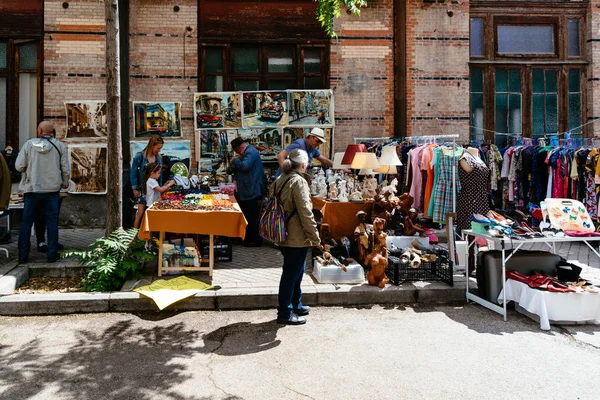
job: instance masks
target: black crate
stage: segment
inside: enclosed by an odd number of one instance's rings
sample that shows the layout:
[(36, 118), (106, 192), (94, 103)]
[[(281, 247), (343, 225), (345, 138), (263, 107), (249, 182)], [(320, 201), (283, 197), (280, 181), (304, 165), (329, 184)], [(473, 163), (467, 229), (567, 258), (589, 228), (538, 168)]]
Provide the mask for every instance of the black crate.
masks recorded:
[(398, 257), (390, 255), (388, 259), (388, 266), (386, 274), (393, 285), (399, 285), (405, 282), (422, 281), (430, 281), (428, 282), (439, 281), (444, 282), (453, 287), (453, 263), (445, 257), (438, 256), (436, 262), (422, 262), (419, 268), (411, 268), (409, 263), (402, 263)]
[[(232, 262), (232, 245), (231, 241), (229, 237), (220, 236), (214, 236), (214, 261), (219, 261)], [(203, 260), (204, 259), (208, 259), (209, 255), (209, 237), (202, 235), (200, 241), (200, 247)]]

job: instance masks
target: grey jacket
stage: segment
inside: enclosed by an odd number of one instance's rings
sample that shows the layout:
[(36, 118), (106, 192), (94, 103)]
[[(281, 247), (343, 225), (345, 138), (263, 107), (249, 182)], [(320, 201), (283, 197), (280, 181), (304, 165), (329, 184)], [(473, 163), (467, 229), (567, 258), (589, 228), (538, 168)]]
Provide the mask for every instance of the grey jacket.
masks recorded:
[[(15, 167), (22, 175), (19, 189), (25, 193), (31, 193), (58, 192), (61, 188), (61, 184), (68, 184), (70, 173), (70, 166), (66, 149), (63, 143), (56, 139), (52, 138), (34, 138), (27, 141), (23, 146), (15, 162)], [(51, 141), (57, 147), (55, 148), (50, 142)]]
[(275, 190), (279, 191), (285, 182), (290, 179), (281, 192), (279, 199), (285, 211), (287, 217), (295, 210), (296, 212), (287, 223), (287, 231), (288, 235), (285, 241), (278, 243), (278, 245), (288, 247), (309, 247), (318, 245), (320, 241), (319, 235), (312, 211), (312, 203), (310, 197), (310, 191), (306, 176), (296, 171), (292, 171), (282, 174), (270, 187), (272, 196)]

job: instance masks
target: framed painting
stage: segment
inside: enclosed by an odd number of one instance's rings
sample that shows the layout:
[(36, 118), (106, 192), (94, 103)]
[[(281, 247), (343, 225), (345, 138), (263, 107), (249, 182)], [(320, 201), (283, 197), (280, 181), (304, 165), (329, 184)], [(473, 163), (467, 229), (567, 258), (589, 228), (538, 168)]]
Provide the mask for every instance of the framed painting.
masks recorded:
[[(181, 162), (185, 164), (189, 170), (190, 166), (191, 154), (190, 141), (172, 140), (164, 140), (163, 147), (160, 152), (163, 157), (163, 162), (166, 158), (171, 165), (177, 162)], [(133, 159), (136, 153), (143, 151), (148, 143), (147, 141), (130, 141), (130, 147), (131, 159)]]
[(134, 131), (135, 137), (150, 137), (154, 135), (159, 135), (162, 137), (181, 137), (181, 103), (173, 102), (151, 102), (133, 101)]
[(289, 126), (308, 127), (313, 127), (317, 126), (322, 128), (334, 126), (333, 95), (332, 90), (288, 90), (289, 97), (288, 104)]
[(75, 184), (75, 189), (68, 192), (75, 194), (105, 194), (107, 191), (107, 144), (72, 144), (68, 146), (70, 167), (71, 169), (71, 179)]
[(194, 113), (195, 129), (237, 129), (242, 127), (241, 92), (213, 92), (209, 93), (194, 93)]
[(243, 128), (255, 128), (262, 127), (266, 128), (273, 127), (283, 127), (288, 125), (287, 100), (287, 91), (263, 91), (259, 92), (243, 92)]
[[(288, 147), (292, 142), (298, 139), (305, 138), (310, 132), (312, 128), (304, 127), (306, 128), (293, 128), (289, 127), (283, 129), (282, 140), (282, 148), (284, 149)], [(318, 149), (321, 154), (330, 159), (332, 157), (331, 153), (331, 149), (333, 149), (333, 128), (322, 128), (324, 131), (326, 143), (321, 144)], [(321, 166), (321, 162), (314, 158), (313, 157), (312, 164), (314, 166)]]
[(66, 116), (66, 128), (65, 139), (105, 139), (107, 135), (107, 114), (105, 101), (72, 101), (70, 102), (65, 102)]

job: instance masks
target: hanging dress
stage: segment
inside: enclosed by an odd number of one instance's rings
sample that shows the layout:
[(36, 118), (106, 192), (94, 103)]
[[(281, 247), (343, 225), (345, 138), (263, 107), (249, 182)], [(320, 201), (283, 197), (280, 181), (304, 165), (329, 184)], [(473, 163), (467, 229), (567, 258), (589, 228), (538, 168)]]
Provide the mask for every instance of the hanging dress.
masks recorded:
[(460, 194), (458, 198), (456, 226), (460, 230), (471, 229), (471, 220), (474, 213), (486, 215), (489, 210), (489, 202), (488, 198), (489, 194), (490, 174), (490, 170), (484, 162), (476, 158), (465, 150), (461, 158), (465, 160), (472, 168), (471, 172), (465, 171), (460, 165), (458, 166), (461, 188)]
[(433, 214), (433, 221), (439, 223), (445, 224), (446, 213), (453, 211), (454, 193), (453, 182), (456, 182), (456, 188), (455, 193), (458, 198), (461, 188), (459, 178), (457, 175), (458, 161), (464, 150), (461, 146), (454, 149), (442, 147), (437, 162), (439, 165), (439, 174), (434, 191), (434, 195), (432, 199), (434, 203)]

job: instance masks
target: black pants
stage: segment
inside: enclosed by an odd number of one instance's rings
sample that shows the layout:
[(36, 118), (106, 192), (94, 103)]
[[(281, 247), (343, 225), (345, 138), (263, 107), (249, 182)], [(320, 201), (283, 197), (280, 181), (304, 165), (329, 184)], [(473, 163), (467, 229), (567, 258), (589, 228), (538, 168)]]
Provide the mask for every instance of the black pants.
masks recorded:
[(259, 235), (259, 225), (260, 203), (261, 197), (257, 198), (238, 202), (243, 213), (246, 219), (248, 224), (246, 228), (246, 232), (244, 242), (246, 244), (252, 244), (261, 243), (262, 241)]
[[(46, 223), (46, 217), (45, 210), (43, 207), (39, 207), (34, 222), (34, 228), (36, 236), (37, 242), (39, 244), (46, 241), (45, 239)], [(63, 199), (62, 197), (59, 197), (58, 207), (58, 211), (60, 214), (60, 210)]]

